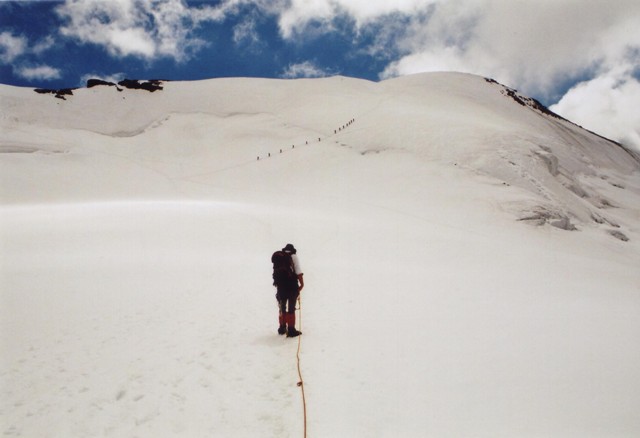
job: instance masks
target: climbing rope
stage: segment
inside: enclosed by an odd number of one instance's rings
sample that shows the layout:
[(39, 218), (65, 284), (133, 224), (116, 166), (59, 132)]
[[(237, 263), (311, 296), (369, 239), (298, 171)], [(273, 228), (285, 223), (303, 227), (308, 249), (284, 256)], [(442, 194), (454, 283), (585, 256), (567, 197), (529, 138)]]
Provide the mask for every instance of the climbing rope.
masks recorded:
[[(300, 359), (301, 343), (302, 336), (298, 336), (298, 346), (296, 355), (297, 363), (297, 368), (299, 379), (297, 386), (301, 388), (303, 408), (304, 438), (308, 437), (307, 436), (307, 416), (306, 401), (304, 387), (304, 382), (302, 376), (300, 363)], [(298, 308), (299, 316), (298, 318), (300, 331), (302, 331), (302, 317), (301, 300), (298, 296)]]

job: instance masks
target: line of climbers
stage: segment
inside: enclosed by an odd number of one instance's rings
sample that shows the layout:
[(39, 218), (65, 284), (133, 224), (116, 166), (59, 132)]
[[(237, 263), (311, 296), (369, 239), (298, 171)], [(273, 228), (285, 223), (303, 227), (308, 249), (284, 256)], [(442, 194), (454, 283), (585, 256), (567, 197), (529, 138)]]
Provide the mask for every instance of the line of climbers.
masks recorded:
[[(337, 129), (334, 129), (334, 135), (350, 126), (351, 125), (355, 122), (355, 118), (352, 119), (348, 121), (348, 122)], [(309, 145), (309, 140), (305, 141), (305, 145)], [(279, 149), (279, 153), (281, 154), (283, 153), (283, 149)], [(271, 153), (268, 153), (267, 158), (271, 158)], [(322, 141), (321, 137), (318, 137), (318, 142)], [(295, 149), (295, 145), (291, 145), (291, 149)], [(261, 156), (257, 156), (257, 161), (259, 161)]]
[(350, 121), (345, 124), (347, 125), (342, 125), (342, 127), (340, 127), (336, 130), (334, 130), (334, 134), (336, 134), (340, 131), (341, 131), (345, 129), (353, 123), (355, 122), (355, 119), (351, 119)]

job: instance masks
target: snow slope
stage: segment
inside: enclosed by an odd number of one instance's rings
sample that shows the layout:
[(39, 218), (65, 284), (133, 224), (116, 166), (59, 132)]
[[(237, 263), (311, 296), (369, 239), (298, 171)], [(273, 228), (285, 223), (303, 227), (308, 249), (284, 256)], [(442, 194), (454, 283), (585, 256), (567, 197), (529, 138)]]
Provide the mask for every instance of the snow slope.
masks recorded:
[(272, 252), (290, 241), (298, 247), (307, 283), (302, 298), (301, 368), (304, 376), (309, 437), (376, 436), (637, 436), (640, 432), (640, 350), (640, 162), (636, 154), (572, 124), (539, 111), (532, 102), (501, 85), (476, 76), (442, 73), (410, 76), (376, 83), (342, 77), (302, 80), (221, 79), (187, 83), (167, 82), (156, 92), (102, 86), (76, 90), (64, 100), (18, 88), (1, 86), (0, 193), (1, 431), (7, 436), (114, 436), (119, 437), (302, 436), (303, 420), (295, 357), (298, 341), (278, 337), (269, 259)]

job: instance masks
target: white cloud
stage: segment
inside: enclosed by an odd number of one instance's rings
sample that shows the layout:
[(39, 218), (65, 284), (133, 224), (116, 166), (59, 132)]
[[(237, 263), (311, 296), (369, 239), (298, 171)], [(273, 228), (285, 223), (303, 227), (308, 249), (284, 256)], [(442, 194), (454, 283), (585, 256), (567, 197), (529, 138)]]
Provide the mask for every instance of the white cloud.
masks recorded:
[(118, 53), (124, 55), (138, 55), (146, 57), (151, 57), (157, 52), (156, 44), (144, 30), (139, 28), (114, 28), (108, 30), (104, 35), (110, 42), (113, 53)]
[(301, 63), (292, 64), (287, 67), (281, 76), (281, 77), (286, 78), (313, 78), (330, 76), (332, 73), (326, 70), (321, 69), (311, 62), (310, 61), (306, 61)]
[(334, 3), (354, 17), (358, 24), (362, 25), (371, 20), (390, 14), (412, 14), (427, 7), (430, 4), (441, 2), (443, 0), (397, 0), (393, 1), (383, 0), (335, 0)]
[(27, 37), (21, 35), (17, 36), (8, 31), (0, 32), (0, 62), (7, 64), (14, 62), (18, 58), (31, 54), (40, 55), (53, 47), (55, 43), (53, 37), (49, 36), (39, 41), (35, 44), (32, 47)]
[(638, 108), (640, 101), (640, 81), (633, 77), (630, 66), (619, 66), (609, 71), (604, 72), (593, 79), (579, 83), (568, 91), (558, 103), (549, 109), (600, 134), (632, 147), (640, 151), (640, 112)]
[(0, 62), (7, 64), (12, 62), (17, 58), (25, 54), (28, 48), (28, 41), (26, 37), (22, 36), (15, 36), (6, 30), (5, 32), (0, 33)]
[(254, 17), (250, 17), (245, 19), (240, 23), (234, 27), (233, 32), (233, 40), (236, 45), (240, 45), (242, 44), (250, 46), (254, 46), (259, 44), (261, 40), (256, 29), (256, 21)]
[(50, 49), (53, 45), (53, 39), (47, 38), (39, 42), (32, 47), (29, 46), (29, 40), (23, 36), (14, 36), (11, 32), (5, 31), (0, 34), (0, 62), (4, 64), (12, 64), (12, 69), (15, 75), (31, 80), (36, 79), (44, 80), (59, 79), (61, 76), (60, 70), (47, 65), (31, 66), (24, 65), (24, 57), (30, 54), (40, 54)]
[(39, 66), (31, 67), (19, 67), (15, 69), (15, 73), (24, 78), (30, 80), (49, 80), (61, 78), (61, 74), (59, 69), (44, 65)]
[(336, 13), (335, 6), (332, 2), (325, 0), (292, 0), (290, 6), (280, 12), (279, 23), (281, 32), (284, 38), (291, 38), (296, 33), (303, 29), (308, 25), (311, 20), (322, 21), (330, 20), (335, 17)]
[(314, 21), (324, 22), (325, 31), (331, 31), (330, 22), (339, 15), (346, 14), (354, 20), (357, 28), (389, 14), (412, 14), (442, 0), (397, 0), (393, 1), (383, 0), (291, 0), (279, 8), (279, 24), (281, 32), (284, 38), (290, 38), (305, 32), (307, 26)]
[(59, 31), (65, 36), (76, 39), (82, 43), (96, 44), (105, 48), (109, 54), (116, 57), (135, 56), (151, 59), (157, 57), (169, 57), (179, 61), (187, 59), (196, 51), (207, 43), (194, 36), (194, 30), (204, 21), (220, 21), (237, 7), (236, 1), (229, 1), (217, 6), (203, 6), (199, 8), (191, 8), (181, 0), (156, 1), (152, 0), (114, 0), (110, 1), (90, 0), (68, 0), (57, 8), (57, 14), (67, 22)]
[(40, 41), (31, 47), (27, 38), (23, 36), (16, 36), (6, 30), (5, 32), (0, 33), (0, 63), (7, 64), (11, 64), (14, 74), (29, 80), (49, 80), (61, 78), (61, 73), (59, 69), (45, 65), (33, 66), (25, 64), (24, 58), (31, 54), (39, 55), (50, 49), (54, 43), (52, 38), (46, 38)]
[(105, 46), (109, 53), (115, 56), (137, 55), (147, 57), (153, 56), (156, 51), (156, 43), (150, 33), (146, 28), (148, 21), (147, 15), (143, 10), (139, 10), (132, 1), (74, 1), (68, 1), (57, 9), (57, 14), (69, 21), (59, 30), (63, 35), (76, 38), (84, 43), (91, 43)]
[(31, 50), (34, 54), (39, 55), (49, 50), (55, 45), (55, 41), (53, 37), (52, 36), (48, 36), (43, 39), (39, 41), (33, 46)]

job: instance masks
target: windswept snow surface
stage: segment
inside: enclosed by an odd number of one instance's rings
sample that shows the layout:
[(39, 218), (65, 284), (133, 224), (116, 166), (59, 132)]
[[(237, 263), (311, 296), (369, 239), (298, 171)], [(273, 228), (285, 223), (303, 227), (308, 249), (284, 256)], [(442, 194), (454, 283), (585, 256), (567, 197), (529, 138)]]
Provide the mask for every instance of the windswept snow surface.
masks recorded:
[(640, 165), (636, 156), (617, 145), (514, 100), (503, 86), (476, 76), (447, 73), (410, 76), (377, 83), (339, 77), (307, 80), (220, 79), (189, 83), (167, 82), (155, 93), (104, 86), (77, 90), (63, 100), (21, 88), (1, 87), (0, 191), (0, 429), (4, 437), (297, 437), (303, 434), (302, 404), (296, 366), (297, 340), (277, 336), (277, 312), (271, 280), (270, 254), (290, 241), (298, 247), (305, 274), (302, 308), (301, 369), (304, 377), (309, 437), (494, 437), (498, 436), (627, 437), (640, 436)]

